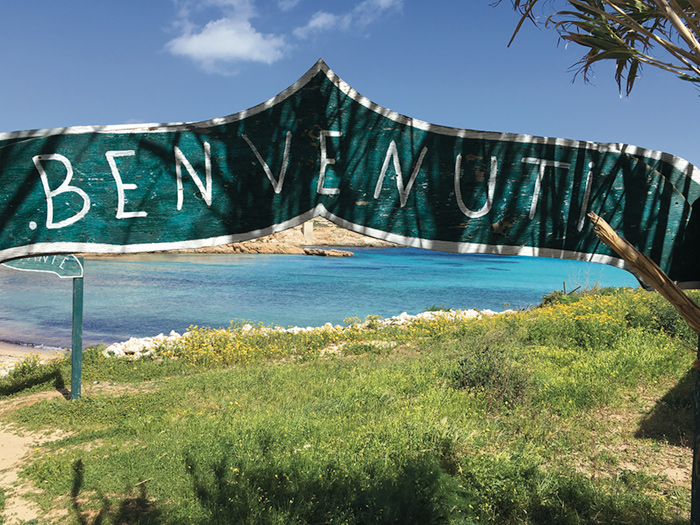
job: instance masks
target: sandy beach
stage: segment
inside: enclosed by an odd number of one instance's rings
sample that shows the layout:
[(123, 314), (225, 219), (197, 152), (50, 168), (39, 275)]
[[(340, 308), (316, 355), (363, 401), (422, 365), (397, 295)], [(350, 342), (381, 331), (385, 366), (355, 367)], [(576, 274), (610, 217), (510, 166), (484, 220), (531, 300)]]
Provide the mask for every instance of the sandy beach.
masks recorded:
[(44, 347), (36, 347), (28, 345), (23, 345), (0, 341), (0, 371), (4, 368), (26, 358), (32, 354), (39, 355), (42, 360), (49, 359), (57, 354), (58, 350)]

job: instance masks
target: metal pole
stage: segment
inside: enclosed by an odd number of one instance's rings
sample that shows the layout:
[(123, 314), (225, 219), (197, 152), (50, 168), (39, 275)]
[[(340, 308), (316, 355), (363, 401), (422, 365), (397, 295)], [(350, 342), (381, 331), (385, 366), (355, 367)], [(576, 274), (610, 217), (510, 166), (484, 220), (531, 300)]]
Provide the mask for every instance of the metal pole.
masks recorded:
[[(73, 301), (72, 324), (72, 340), (71, 363), (71, 401), (80, 398), (81, 394), (82, 354), (83, 303), (83, 277), (73, 278)], [(82, 267), (83, 263), (83, 258), (78, 258)]]
[[(696, 368), (695, 375), (695, 386), (692, 394), (694, 438), (693, 443), (693, 461), (691, 477), (691, 525), (700, 525), (700, 428), (700, 373)], [(696, 363), (700, 362), (700, 338), (699, 336), (698, 347), (698, 354)]]

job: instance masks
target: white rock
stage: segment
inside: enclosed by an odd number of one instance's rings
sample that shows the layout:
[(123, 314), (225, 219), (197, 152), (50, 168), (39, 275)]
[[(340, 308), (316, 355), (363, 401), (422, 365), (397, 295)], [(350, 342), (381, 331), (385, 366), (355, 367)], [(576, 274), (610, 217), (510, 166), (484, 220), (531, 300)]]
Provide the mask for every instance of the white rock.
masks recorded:
[[(417, 319), (426, 320), (433, 320), (438, 318), (457, 319), (471, 319), (486, 316), (517, 313), (513, 310), (508, 310), (499, 313), (488, 309), (482, 310), (471, 309), (467, 310), (431, 311), (422, 312), (416, 315), (411, 315), (405, 312), (387, 319), (377, 319), (367, 320), (358, 325), (352, 325), (353, 328), (366, 328), (371, 325), (386, 326), (401, 326), (408, 324)], [(168, 336), (164, 336), (162, 333), (155, 337), (137, 338), (130, 338), (128, 341), (111, 345), (104, 350), (103, 354), (107, 356), (124, 357), (135, 359), (147, 355), (151, 355), (157, 346), (167, 342), (174, 342), (181, 338), (190, 337), (190, 332), (186, 332), (181, 335), (172, 330)], [(254, 333), (266, 334), (277, 333), (288, 333), (295, 334), (320, 330), (332, 329), (341, 331), (351, 328), (327, 323), (320, 327), (300, 327), (296, 326), (287, 328), (278, 326), (257, 328), (250, 324), (243, 325), (238, 331), (243, 334)], [(12, 368), (0, 367), (0, 376), (7, 374)]]
[(127, 357), (135, 359), (152, 354), (156, 347), (166, 342), (174, 342), (182, 336), (175, 331), (171, 331), (169, 335), (160, 334), (154, 337), (138, 338), (130, 338), (127, 342), (117, 343), (109, 346), (103, 351), (103, 355), (108, 356), (121, 357), (119, 358)]

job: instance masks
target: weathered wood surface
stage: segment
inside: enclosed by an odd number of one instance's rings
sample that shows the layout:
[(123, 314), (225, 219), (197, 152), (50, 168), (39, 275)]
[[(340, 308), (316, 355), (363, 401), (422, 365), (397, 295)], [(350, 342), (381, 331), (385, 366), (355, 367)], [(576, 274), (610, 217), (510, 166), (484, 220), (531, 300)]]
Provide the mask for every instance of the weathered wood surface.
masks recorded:
[(259, 106), (228, 117), (198, 123), (53, 129), (0, 134), (0, 260), (49, 253), (123, 253), (208, 246), (251, 239), (296, 225), (320, 215), (350, 230), (402, 244), (453, 252), (484, 252), (591, 260), (623, 266), (623, 261), (597, 238), (585, 219), (588, 211), (597, 213), (676, 281), (700, 282), (698, 211), (693, 206), (700, 196), (700, 174), (691, 164), (670, 155), (619, 144), (602, 144), (440, 127), (398, 115), (363, 98), (320, 62), (285, 92)]
[(40, 256), (30, 257), (9, 261), (1, 264), (17, 270), (35, 272), (52, 273), (56, 275), (60, 278), (67, 278), (71, 279), (83, 277), (83, 264), (78, 258), (73, 255), (44, 255)]

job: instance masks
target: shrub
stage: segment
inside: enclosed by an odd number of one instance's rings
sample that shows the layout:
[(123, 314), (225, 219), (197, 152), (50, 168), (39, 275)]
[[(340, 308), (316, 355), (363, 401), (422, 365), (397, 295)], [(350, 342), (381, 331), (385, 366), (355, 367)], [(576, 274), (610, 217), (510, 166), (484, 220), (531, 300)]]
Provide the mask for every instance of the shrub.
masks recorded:
[(15, 365), (15, 367), (8, 373), (8, 378), (13, 381), (27, 381), (40, 375), (44, 372), (39, 356), (36, 354), (30, 354), (30, 356)]
[(461, 360), (457, 377), (457, 381), (459, 388), (467, 389), (473, 392), (483, 392), (489, 405), (498, 405), (502, 404), (511, 405), (520, 401), (526, 396), (529, 386), (528, 377), (519, 364), (513, 357), (512, 349), (486, 342), (480, 342)]
[(440, 306), (433, 304), (433, 305), (426, 307), (424, 311), (429, 312), (436, 312), (440, 311), (444, 312), (448, 312), (452, 309), (449, 308), (444, 304)]
[(26, 359), (16, 364), (14, 368), (4, 377), (0, 379), (0, 396), (12, 395), (23, 391), (44, 388), (50, 383), (55, 388), (61, 389), (65, 386), (60, 366), (60, 360), (53, 361), (49, 363), (42, 363), (38, 355), (34, 354), (30, 354)]

